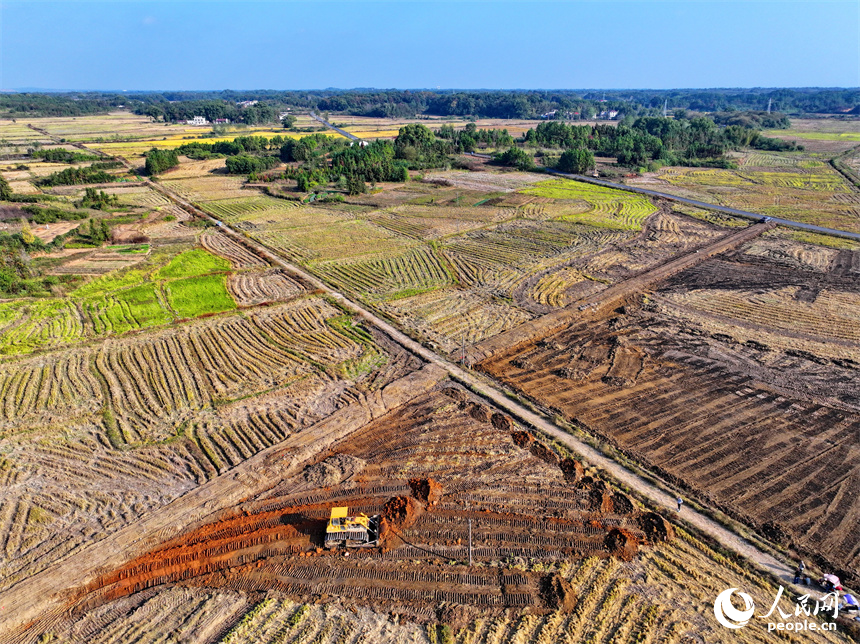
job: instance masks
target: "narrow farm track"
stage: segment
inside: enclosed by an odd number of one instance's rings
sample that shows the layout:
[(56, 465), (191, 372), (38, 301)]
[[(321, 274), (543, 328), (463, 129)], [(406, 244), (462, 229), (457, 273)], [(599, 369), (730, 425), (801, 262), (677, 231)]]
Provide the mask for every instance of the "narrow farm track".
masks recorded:
[[(545, 418), (509, 398), (499, 387), (463, 369), (433, 352), (314, 276), (273, 254), (268, 248), (248, 238), (222, 223), (224, 232), (261, 255), (270, 262), (323, 292), (415, 354), (446, 371), (450, 377), (462, 383), (521, 421), (539, 430), (578, 453), (587, 462), (601, 469), (608, 475), (652, 502), (665, 507), (675, 507), (674, 497), (570, 434)], [(684, 508), (682, 519), (712, 537), (724, 547), (742, 556), (767, 572), (777, 577), (785, 584), (790, 583), (793, 571), (791, 567), (705, 515), (690, 508)], [(632, 278), (633, 284), (619, 283), (618, 289), (627, 293), (660, 279), (751, 239), (772, 228), (776, 224), (770, 222), (752, 226), (728, 235), (705, 247), (682, 256), (647, 273)], [(214, 223), (215, 219), (163, 186), (150, 181), (154, 188), (185, 209)]]
[(676, 257), (655, 267), (615, 284), (595, 295), (575, 302), (563, 309), (548, 314), (468, 348), (466, 356), (470, 364), (476, 364), (499, 352), (531, 339), (538, 334), (545, 335), (572, 322), (593, 316), (597, 317), (609, 309), (619, 306), (626, 298), (637, 294), (659, 282), (717, 255), (751, 240), (776, 226), (772, 221), (753, 225), (724, 236), (709, 244)]

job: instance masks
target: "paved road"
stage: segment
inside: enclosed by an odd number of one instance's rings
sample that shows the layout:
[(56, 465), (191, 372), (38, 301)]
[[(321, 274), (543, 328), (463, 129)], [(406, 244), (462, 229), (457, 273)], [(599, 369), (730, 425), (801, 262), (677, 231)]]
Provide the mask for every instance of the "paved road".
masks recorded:
[(363, 141), (360, 138), (344, 130), (333, 125), (320, 117), (313, 112), (310, 112), (310, 116), (322, 124), (331, 129), (337, 132), (343, 136), (350, 139), (354, 141)]
[(852, 239), (860, 242), (860, 233), (852, 232), (818, 226), (775, 217), (769, 217), (756, 213), (708, 203), (647, 189), (621, 184), (583, 175), (568, 174), (546, 169), (547, 173), (571, 179), (659, 198), (686, 204), (705, 209), (716, 211), (757, 221), (770, 221), (776, 224), (813, 232)]
[[(771, 221), (776, 224), (808, 231), (851, 239), (860, 242), (860, 233), (835, 229), (774, 217), (765, 216), (761, 214), (695, 200), (657, 191), (613, 182), (583, 175), (565, 173), (546, 168), (544, 172), (554, 175), (575, 180), (668, 200), (758, 221)], [(471, 156), (489, 159), (494, 157), (485, 154), (471, 153)]]

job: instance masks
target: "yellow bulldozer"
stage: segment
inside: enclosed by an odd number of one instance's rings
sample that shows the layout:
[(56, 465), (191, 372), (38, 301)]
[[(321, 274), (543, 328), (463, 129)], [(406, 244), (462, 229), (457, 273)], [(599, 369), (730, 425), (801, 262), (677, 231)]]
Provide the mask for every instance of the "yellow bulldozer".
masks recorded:
[(348, 507), (336, 507), (331, 509), (331, 514), (326, 528), (325, 541), (325, 548), (335, 548), (342, 545), (349, 548), (373, 547), (378, 546), (380, 515), (369, 517), (363, 513), (357, 516), (348, 516)]

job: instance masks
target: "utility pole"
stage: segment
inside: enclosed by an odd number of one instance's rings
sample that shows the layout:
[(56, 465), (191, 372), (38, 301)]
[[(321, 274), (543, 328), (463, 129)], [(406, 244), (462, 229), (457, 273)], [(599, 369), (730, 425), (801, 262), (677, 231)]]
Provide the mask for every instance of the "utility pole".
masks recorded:
[(470, 518), (468, 519), (469, 537), (469, 566), (471, 567), (473, 564), (472, 541), (472, 519)]

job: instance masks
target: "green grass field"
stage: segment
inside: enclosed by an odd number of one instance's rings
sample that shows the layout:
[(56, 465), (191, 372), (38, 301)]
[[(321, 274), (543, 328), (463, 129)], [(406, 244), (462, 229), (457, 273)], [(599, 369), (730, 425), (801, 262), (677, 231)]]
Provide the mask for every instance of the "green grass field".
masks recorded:
[(195, 249), (176, 256), (168, 264), (157, 271), (154, 276), (157, 279), (167, 279), (199, 276), (214, 272), (229, 271), (230, 265), (228, 261), (214, 255), (203, 249)]
[(174, 256), (166, 263), (147, 270), (139, 269), (108, 273), (81, 286), (65, 298), (29, 299), (0, 304), (0, 354), (25, 354), (37, 350), (76, 342), (87, 338), (121, 334), (138, 329), (159, 326), (183, 319), (236, 309), (236, 304), (225, 285), (230, 263), (202, 249), (195, 249)]
[(236, 309), (236, 303), (227, 291), (224, 275), (213, 274), (180, 279), (168, 282), (164, 288), (171, 307), (180, 318), (188, 318)]
[(158, 296), (158, 284), (148, 282), (119, 291), (113, 294), (90, 298), (82, 302), (82, 307), (92, 322), (94, 332), (99, 335), (119, 334), (135, 329), (166, 324), (173, 320), (173, 316), (163, 306)]
[(852, 141), (860, 142), (860, 132), (820, 132), (792, 130), (767, 130), (762, 133), (766, 136), (795, 137), (802, 139), (832, 141)]
[(640, 230), (644, 220), (657, 209), (647, 198), (622, 191), (565, 179), (542, 182), (537, 186), (520, 190), (521, 193), (562, 200), (574, 200), (586, 202), (588, 209), (580, 213), (563, 215), (560, 219), (599, 227), (623, 230)]

